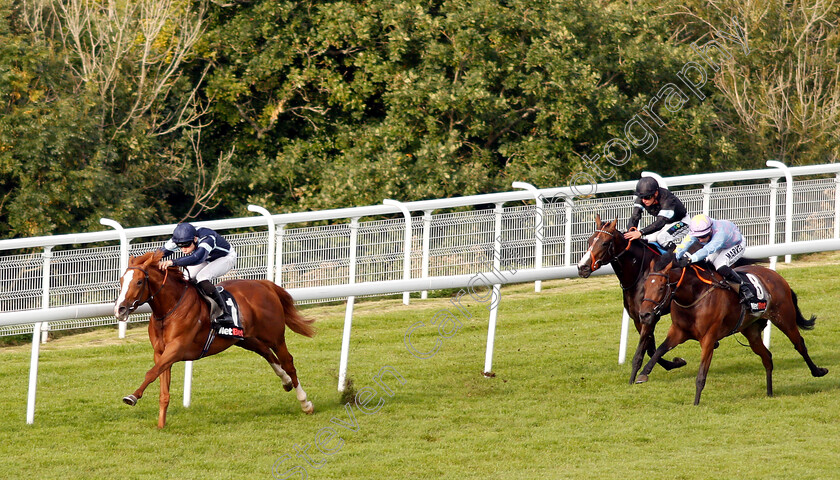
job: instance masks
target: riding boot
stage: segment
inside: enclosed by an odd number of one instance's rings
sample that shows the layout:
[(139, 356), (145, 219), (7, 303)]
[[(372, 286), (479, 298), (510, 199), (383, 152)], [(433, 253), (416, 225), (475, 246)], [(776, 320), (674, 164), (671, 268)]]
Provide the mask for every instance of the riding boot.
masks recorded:
[(751, 288), (750, 288), (742, 281), (739, 292), (739, 297), (742, 303), (746, 305), (751, 308), (753, 308), (753, 306), (757, 301), (757, 300)]
[(730, 266), (722, 266), (717, 271), (728, 281), (739, 286), (738, 291), (740, 302), (751, 308), (751, 305), (757, 301), (752, 289), (744, 283), (740, 275), (735, 272)]
[(208, 280), (204, 280), (198, 283), (198, 286), (204, 294), (211, 298), (220, 308), (222, 313), (215, 319), (212, 321), (216, 324), (223, 327), (231, 327), (235, 326), (230, 312), (220, 293), (212, 283)]

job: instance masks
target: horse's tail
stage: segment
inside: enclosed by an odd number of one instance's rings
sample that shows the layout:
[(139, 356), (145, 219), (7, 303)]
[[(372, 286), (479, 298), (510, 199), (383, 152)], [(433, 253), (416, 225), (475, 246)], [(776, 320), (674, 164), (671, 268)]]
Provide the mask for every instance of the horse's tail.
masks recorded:
[(304, 317), (300, 314), (295, 306), (294, 301), (290, 294), (282, 287), (275, 285), (275, 290), (282, 304), (285, 315), (285, 324), (293, 331), (299, 334), (309, 337), (313, 337), (316, 331), (313, 325), (315, 320)]
[(799, 328), (805, 330), (813, 330), (816, 320), (816, 316), (812, 315), (807, 321), (802, 314), (798, 304), (797, 296), (792, 288), (791, 290), (792, 300), (795, 308), (796, 314), (796, 323)]

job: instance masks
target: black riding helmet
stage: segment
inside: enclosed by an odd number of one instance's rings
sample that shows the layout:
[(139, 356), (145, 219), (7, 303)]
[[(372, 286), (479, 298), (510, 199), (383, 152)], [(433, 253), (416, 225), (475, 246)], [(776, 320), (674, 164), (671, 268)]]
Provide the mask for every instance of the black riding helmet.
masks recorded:
[(172, 240), (178, 247), (186, 247), (193, 243), (196, 235), (196, 229), (190, 223), (180, 223), (175, 228), (173, 233)]
[(658, 183), (655, 178), (651, 177), (642, 177), (637, 183), (636, 188), (635, 195), (641, 197), (646, 197), (654, 195), (658, 191), (659, 187)]

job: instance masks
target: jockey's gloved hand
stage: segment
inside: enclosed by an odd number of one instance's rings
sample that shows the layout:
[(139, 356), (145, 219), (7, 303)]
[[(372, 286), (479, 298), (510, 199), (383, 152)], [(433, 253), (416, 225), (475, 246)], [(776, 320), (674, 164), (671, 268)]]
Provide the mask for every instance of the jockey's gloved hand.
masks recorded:
[(682, 268), (686, 267), (687, 266), (691, 263), (691, 259), (689, 255), (685, 255), (681, 257), (676, 261), (676, 265)]

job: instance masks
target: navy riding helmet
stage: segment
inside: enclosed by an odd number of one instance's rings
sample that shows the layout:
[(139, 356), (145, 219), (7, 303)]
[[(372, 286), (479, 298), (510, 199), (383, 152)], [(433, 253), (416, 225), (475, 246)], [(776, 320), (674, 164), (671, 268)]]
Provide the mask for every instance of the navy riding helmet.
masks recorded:
[(175, 228), (172, 237), (172, 241), (179, 247), (185, 247), (192, 244), (197, 233), (195, 228), (189, 223), (180, 223)]
[(636, 195), (643, 198), (648, 197), (654, 195), (656, 191), (658, 191), (659, 187), (658, 183), (655, 178), (651, 177), (643, 177), (637, 182), (635, 194)]

